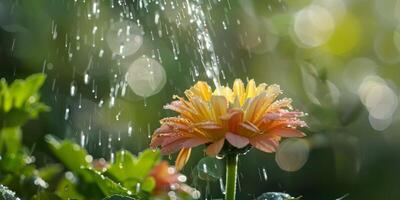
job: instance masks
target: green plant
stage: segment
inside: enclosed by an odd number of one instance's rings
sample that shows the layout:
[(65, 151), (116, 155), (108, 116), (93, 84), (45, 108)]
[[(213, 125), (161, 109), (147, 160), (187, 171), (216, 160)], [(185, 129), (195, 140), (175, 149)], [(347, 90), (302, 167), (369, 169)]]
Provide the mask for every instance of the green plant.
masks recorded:
[[(93, 160), (92, 156), (87, 153), (86, 150), (73, 142), (68, 140), (60, 141), (49, 135), (46, 138), (51, 150), (54, 154), (71, 172), (66, 172), (65, 180), (61, 181), (60, 184), (65, 185), (67, 181), (69, 189), (75, 191), (71, 193), (65, 193), (63, 186), (59, 186), (56, 194), (64, 199), (73, 198), (77, 196), (68, 196), (79, 194), (81, 199), (97, 199), (103, 198), (112, 199), (127, 199), (131, 198), (139, 200), (144, 199), (151, 199), (155, 198), (160, 199), (169, 198), (166, 196), (172, 185), (177, 187), (176, 195), (183, 199), (191, 199), (190, 194), (195, 190), (182, 183), (178, 177), (183, 175), (167, 172), (169, 166), (163, 162), (159, 151), (147, 150), (143, 151), (137, 157), (133, 155), (128, 151), (124, 150), (115, 153), (115, 161), (112, 163), (108, 163), (103, 160)], [(161, 187), (166, 179), (168, 183), (168, 187)], [(169, 176), (163, 180), (159, 180), (165, 178), (161, 175)], [(100, 194), (94, 198), (92, 194)]]
[(0, 80), (0, 184), (6, 185), (11, 189), (22, 195), (21, 197), (31, 197), (36, 191), (47, 188), (48, 184), (40, 175), (47, 175), (47, 178), (50, 178), (49, 168), (37, 169), (34, 164), (35, 158), (31, 156), (27, 148), (22, 145), (22, 127), (27, 120), (37, 118), (39, 113), (50, 110), (48, 106), (40, 102), (39, 88), (43, 85), (45, 78), (44, 74), (34, 74), (23, 80), (15, 80), (12, 84), (8, 85), (4, 78)]

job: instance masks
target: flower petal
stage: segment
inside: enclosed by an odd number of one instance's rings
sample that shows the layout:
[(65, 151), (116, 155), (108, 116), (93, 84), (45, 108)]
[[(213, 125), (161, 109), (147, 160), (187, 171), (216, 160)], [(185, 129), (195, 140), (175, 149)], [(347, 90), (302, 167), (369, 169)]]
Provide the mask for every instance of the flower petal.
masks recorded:
[(226, 98), (228, 102), (233, 102), (234, 98), (234, 95), (232, 90), (228, 87), (222, 86), (220, 86), (216, 88), (213, 93), (213, 96), (222, 96)]
[(222, 148), (224, 144), (225, 138), (223, 138), (209, 145), (206, 150), (206, 154), (209, 156), (214, 156), (218, 155)]
[(181, 138), (174, 140), (173, 141), (161, 147), (161, 153), (165, 155), (165, 154), (169, 154), (173, 153), (178, 150), (184, 148), (190, 148), (195, 147), (202, 144), (209, 142), (209, 140), (201, 138)]
[(217, 122), (220, 122), (220, 116), (226, 114), (228, 105), (227, 99), (223, 96), (212, 96), (211, 101), (211, 102), (213, 113), (214, 120)]
[(175, 162), (175, 166), (178, 171), (180, 171), (185, 166), (189, 159), (191, 152), (191, 148), (182, 148), (178, 155), (176, 160)]
[(240, 105), (243, 105), (246, 97), (246, 96), (245, 92), (246, 94), (245, 88), (243, 83), (240, 79), (236, 79), (234, 82), (233, 87), (233, 91), (235, 98), (239, 100)]
[(240, 123), (237, 129), (237, 131), (236, 133), (242, 136), (250, 138), (256, 136), (260, 133), (260, 130), (253, 124), (249, 122), (243, 122), (245, 123)]
[(189, 104), (182, 99), (181, 99), (171, 102), (171, 103), (164, 106), (164, 109), (168, 109), (176, 112), (180, 114), (185, 118), (190, 119), (188, 120), (193, 120), (193, 116), (195, 113), (195, 111), (189, 105)]
[(209, 101), (212, 95), (212, 92), (210, 87), (207, 83), (202, 81), (198, 81), (195, 85), (188, 90), (185, 91), (185, 95), (186, 95), (188, 99), (192, 99), (194, 97), (199, 97), (203, 99), (201, 100), (208, 101)]
[(254, 79), (252, 79), (247, 83), (246, 92), (246, 98), (252, 98), (256, 96), (256, 85)]
[(236, 132), (237, 128), (238, 125), (242, 122), (243, 118), (243, 111), (242, 111), (238, 109), (230, 109), (227, 114), (224, 115), (220, 117), (224, 127), (230, 131), (232, 132)]
[(278, 128), (271, 130), (271, 132), (269, 133), (273, 134), (278, 135), (282, 137), (304, 137), (305, 135), (304, 133), (296, 129), (290, 128)]
[(242, 148), (249, 144), (249, 139), (245, 137), (229, 132), (225, 135), (225, 136), (229, 143), (234, 146), (238, 148)]
[(191, 102), (194, 108), (197, 112), (197, 120), (200, 121), (210, 120), (212, 119), (210, 110), (208, 104), (203, 100), (198, 97), (193, 97)]
[(208, 121), (204, 122), (197, 123), (194, 125), (197, 129), (196, 130), (202, 133), (203, 133), (204, 137), (208, 138), (213, 140), (221, 138), (226, 131), (224, 129), (221, 125), (216, 123), (216, 122), (211, 121)]
[(279, 144), (277, 138), (275, 138), (265, 134), (259, 136), (251, 138), (250, 140), (250, 144), (254, 147), (262, 151), (269, 153), (275, 152)]

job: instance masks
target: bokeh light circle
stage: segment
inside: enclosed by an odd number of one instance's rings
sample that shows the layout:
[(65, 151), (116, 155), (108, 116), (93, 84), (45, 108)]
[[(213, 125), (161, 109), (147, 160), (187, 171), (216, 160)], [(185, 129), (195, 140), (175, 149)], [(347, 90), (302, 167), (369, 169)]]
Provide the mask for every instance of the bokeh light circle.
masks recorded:
[(133, 54), (137, 52), (143, 43), (143, 37), (144, 33), (142, 29), (136, 24), (129, 21), (119, 21), (121, 22), (112, 23), (107, 33), (106, 38), (107, 43), (112, 52), (115, 54), (123, 56), (128, 56)]
[(374, 42), (374, 49), (376, 54), (380, 60), (386, 63), (390, 64), (394, 64), (399, 62), (400, 60), (400, 49), (398, 49), (395, 43), (395, 34), (394, 32), (384, 31), (386, 32), (381, 32), (376, 35)]
[(148, 97), (153, 95), (159, 92), (163, 88), (166, 83), (167, 78), (166, 73), (164, 69), (160, 63), (153, 59), (145, 57), (141, 57), (132, 63), (127, 71), (126, 75), (126, 79), (130, 87), (134, 93), (140, 96), (144, 97)]
[(367, 76), (363, 81), (359, 88), (359, 96), (361, 101), (365, 106), (369, 113), (369, 121), (372, 127), (376, 130), (381, 131), (385, 129), (391, 125), (393, 115), (397, 109), (398, 105), (398, 97), (395, 93), (392, 88), (387, 85), (386, 81), (377, 76)]
[(295, 14), (294, 23), (294, 34), (295, 38), (300, 44), (302, 46), (310, 48), (319, 46), (327, 42), (332, 34), (334, 30), (335, 26), (335, 22), (333, 17), (329, 11), (321, 6), (315, 5), (311, 5), (304, 8)]
[(278, 165), (281, 169), (286, 171), (293, 172), (298, 170), (302, 168), (307, 161), (308, 159), (310, 148), (309, 144), (306, 140), (297, 138), (291, 138), (284, 140), (279, 146), (277, 151), (275, 155), (275, 159)]
[(359, 93), (358, 92), (358, 89), (360, 85), (363, 81), (365, 77), (375, 75), (378, 68), (378, 66), (375, 61), (374, 61), (369, 58), (363, 57), (359, 57), (351, 60), (345, 65), (345, 68), (342, 73), (342, 79), (345, 86), (348, 90), (355, 94)]
[(347, 7), (344, 1), (342, 0), (314, 0), (313, 3), (315, 5), (321, 6), (327, 9), (332, 15), (335, 19), (336, 21), (341, 19), (346, 13), (347, 11)]

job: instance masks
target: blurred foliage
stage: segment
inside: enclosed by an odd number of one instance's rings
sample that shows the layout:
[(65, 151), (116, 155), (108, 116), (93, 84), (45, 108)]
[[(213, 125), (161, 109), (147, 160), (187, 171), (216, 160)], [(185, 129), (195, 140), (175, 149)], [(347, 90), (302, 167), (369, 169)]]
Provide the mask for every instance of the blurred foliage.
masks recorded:
[(27, 120), (36, 118), (40, 112), (49, 111), (49, 107), (39, 101), (39, 90), (44, 82), (45, 78), (44, 74), (34, 74), (24, 80), (15, 80), (12, 84), (8, 85), (4, 79), (1, 79), (0, 98), (0, 183), (6, 185), (19, 194), (24, 198), (31, 197), (36, 191), (44, 189), (48, 187), (48, 183), (45, 182), (40, 175), (45, 175), (48, 180), (52, 178), (48, 168), (38, 169), (35, 166), (35, 157), (30, 155), (29, 150), (22, 146), (22, 132), (21, 128)]
[[(76, 191), (72, 193), (75, 196), (78, 191), (83, 196), (82, 199), (98, 199), (108, 197), (105, 199), (114, 199), (131, 197), (135, 199), (169, 199), (165, 192), (160, 193), (155, 191), (157, 182), (150, 173), (161, 161), (160, 151), (146, 150), (141, 152), (137, 158), (128, 151), (120, 151), (115, 154), (115, 160), (112, 164), (104, 163), (100, 165), (96, 165), (97, 161), (92, 161), (92, 157), (86, 151), (78, 145), (68, 140), (59, 141), (49, 135), (47, 139), (52, 151), (62, 163), (66, 165), (68, 169), (72, 171), (74, 178), (68, 179), (75, 179), (69, 189)], [(190, 195), (177, 191), (177, 196), (183, 199), (191, 199)], [(65, 196), (62, 191), (55, 192), (64, 198), (74, 198)], [(95, 198), (94, 194), (103, 194)], [(118, 195), (123, 196), (128, 197), (118, 197)]]
[(14, 80), (12, 84), (8, 85), (5, 79), (3, 77), (0, 81), (0, 123), (2, 128), (7, 127), (19, 127), (23, 125), (28, 119), (33, 119), (37, 117), (40, 112), (49, 111), (49, 107), (39, 101), (40, 97), (38, 91), (43, 84), (45, 79), (45, 74), (35, 74), (30, 76), (25, 80)]

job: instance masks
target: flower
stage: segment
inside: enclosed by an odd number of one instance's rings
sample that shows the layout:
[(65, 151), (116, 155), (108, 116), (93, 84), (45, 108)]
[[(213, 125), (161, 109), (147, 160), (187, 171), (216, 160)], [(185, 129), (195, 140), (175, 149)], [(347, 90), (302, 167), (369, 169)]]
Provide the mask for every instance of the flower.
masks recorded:
[(155, 187), (153, 193), (161, 195), (170, 191), (175, 190), (179, 192), (184, 193), (191, 195), (193, 195), (193, 194), (196, 190), (185, 184), (184, 183), (186, 180), (186, 176), (183, 175), (177, 172), (174, 167), (169, 166), (167, 161), (163, 161), (159, 163), (150, 171), (149, 176), (153, 177), (155, 182)]
[(155, 187), (155, 191), (169, 191), (171, 188), (171, 186), (180, 183), (179, 179), (177, 178), (181, 175), (177, 173), (173, 167), (170, 167), (166, 161), (162, 161), (153, 168), (149, 175), (153, 177), (155, 181), (156, 185)]
[(180, 115), (176, 117), (165, 118), (161, 120), (161, 127), (157, 129), (153, 135), (150, 146), (153, 148), (160, 147), (163, 154), (169, 154), (174, 152), (180, 150), (175, 165), (178, 170), (182, 169), (190, 156), (191, 148), (204, 144), (208, 145), (206, 149), (206, 154), (210, 156), (215, 156), (219, 154), (226, 141), (235, 148), (241, 149), (249, 145), (262, 151), (270, 153), (275, 152), (282, 137), (302, 137), (306, 135), (296, 128), (306, 126), (305, 122), (299, 119), (304, 113), (296, 111), (289, 111), (293, 109), (291, 105), (292, 100), (288, 98), (277, 100), (277, 97), (282, 93), (279, 86), (275, 84), (268, 86), (264, 83), (257, 85), (254, 80), (250, 80), (246, 87), (241, 80), (237, 79), (234, 83), (232, 88), (221, 86), (212, 91), (210, 86), (205, 82), (199, 81), (195, 85), (185, 92), (187, 99), (178, 96), (174, 96), (175, 100), (163, 108), (176, 111)]

